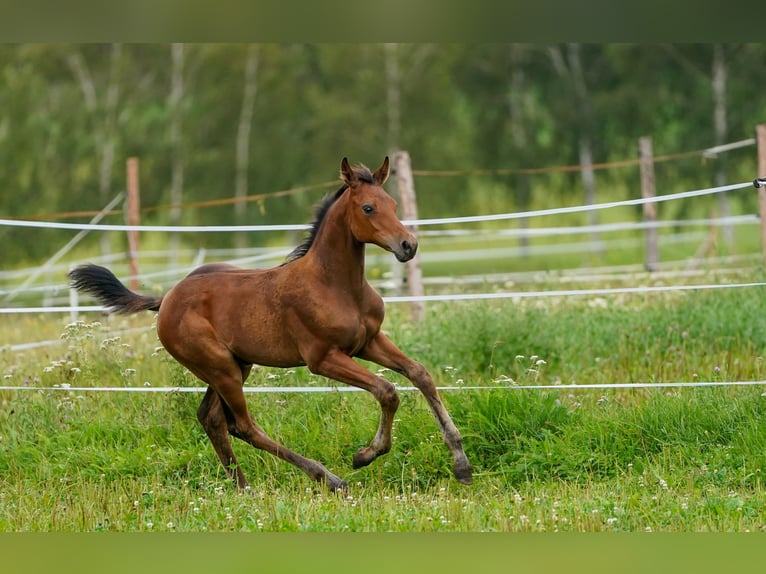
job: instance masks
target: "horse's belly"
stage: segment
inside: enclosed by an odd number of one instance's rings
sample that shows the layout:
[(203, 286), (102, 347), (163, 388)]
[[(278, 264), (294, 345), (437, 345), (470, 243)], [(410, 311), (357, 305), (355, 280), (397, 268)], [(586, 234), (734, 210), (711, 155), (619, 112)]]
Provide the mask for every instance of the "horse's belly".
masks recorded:
[[(239, 329), (225, 336), (225, 342), (235, 356), (243, 362), (265, 366), (280, 367), (288, 367), (301, 366), (305, 363), (293, 339), (287, 331), (281, 326), (273, 324), (269, 319), (262, 318), (257, 322), (245, 320), (241, 323)], [(228, 329), (222, 329), (224, 334)]]

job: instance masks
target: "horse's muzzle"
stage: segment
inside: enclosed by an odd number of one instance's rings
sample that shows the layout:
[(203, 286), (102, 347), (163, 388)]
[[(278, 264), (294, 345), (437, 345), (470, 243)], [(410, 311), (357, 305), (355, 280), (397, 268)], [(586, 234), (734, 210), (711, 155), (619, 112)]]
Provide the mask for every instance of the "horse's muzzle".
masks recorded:
[(414, 238), (403, 240), (392, 250), (398, 261), (403, 262), (411, 260), (417, 252), (418, 244), (417, 240)]

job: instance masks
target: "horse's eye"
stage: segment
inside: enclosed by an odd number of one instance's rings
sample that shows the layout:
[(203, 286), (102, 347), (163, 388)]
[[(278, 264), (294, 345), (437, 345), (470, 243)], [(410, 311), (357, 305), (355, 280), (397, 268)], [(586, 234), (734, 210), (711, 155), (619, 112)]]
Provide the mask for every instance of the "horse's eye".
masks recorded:
[(364, 213), (368, 215), (373, 213), (374, 212), (374, 208), (372, 205), (368, 204), (364, 204), (361, 209), (365, 212)]

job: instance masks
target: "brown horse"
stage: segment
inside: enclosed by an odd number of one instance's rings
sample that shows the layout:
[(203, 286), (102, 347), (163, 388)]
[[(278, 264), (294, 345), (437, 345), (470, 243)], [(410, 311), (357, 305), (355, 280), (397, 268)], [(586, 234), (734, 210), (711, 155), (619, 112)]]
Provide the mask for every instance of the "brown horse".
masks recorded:
[(305, 242), (294, 250), (284, 264), (270, 269), (250, 270), (219, 263), (204, 265), (189, 274), (163, 297), (145, 297), (128, 290), (108, 269), (93, 265), (79, 266), (69, 274), (73, 288), (89, 293), (114, 312), (126, 314), (147, 310), (158, 311), (157, 330), (161, 343), (173, 357), (209, 386), (196, 414), (227, 472), (240, 488), (248, 484), (234, 454), (228, 434), (292, 463), (317, 481), (324, 481), (332, 490), (345, 489), (347, 484), (317, 461), (308, 459), (274, 441), (255, 423), (246, 406), (243, 384), (254, 364), (277, 367), (306, 366), (314, 373), (370, 391), (380, 403), (382, 412), (377, 432), (369, 446), (362, 448), (353, 456), (353, 468), (363, 467), (391, 449), (392, 422), (400, 401), (393, 384), (359, 365), (352, 357), (368, 360), (404, 375), (422, 392), (438, 422), (454, 460), (454, 474), (461, 483), (472, 483), (472, 470), (463, 449), (460, 434), (450, 418), (425, 367), (403, 354), (380, 330), (385, 308), (380, 295), (367, 283), (364, 273), (365, 244), (371, 243), (391, 252), (403, 263), (416, 255), (417, 241), (396, 216), (396, 201), (381, 188), (389, 173), (388, 157), (374, 173), (364, 166), (351, 167), (345, 157), (341, 163), (342, 188), (319, 204), (316, 219)]

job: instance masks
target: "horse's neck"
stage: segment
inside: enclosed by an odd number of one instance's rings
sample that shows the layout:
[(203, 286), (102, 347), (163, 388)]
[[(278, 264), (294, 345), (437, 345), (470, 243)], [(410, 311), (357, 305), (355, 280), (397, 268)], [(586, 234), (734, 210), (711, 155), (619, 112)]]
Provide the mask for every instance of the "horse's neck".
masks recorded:
[(364, 272), (365, 258), (365, 245), (357, 241), (350, 233), (345, 222), (342, 209), (334, 210), (334, 214), (329, 212), (311, 248), (304, 257), (309, 258), (316, 273), (321, 274), (323, 282), (337, 284), (346, 290), (352, 291), (358, 289), (362, 289), (365, 282)]

